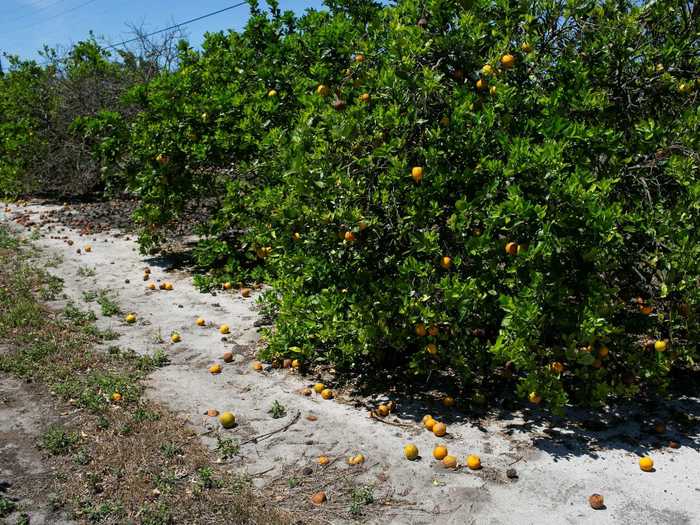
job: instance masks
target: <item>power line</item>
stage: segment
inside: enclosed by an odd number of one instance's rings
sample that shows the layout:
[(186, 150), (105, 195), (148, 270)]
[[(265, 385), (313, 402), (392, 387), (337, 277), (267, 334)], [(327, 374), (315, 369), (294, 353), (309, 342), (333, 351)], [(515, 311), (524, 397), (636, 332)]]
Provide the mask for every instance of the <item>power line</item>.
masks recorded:
[(216, 15), (233, 9), (248, 4), (248, 1), (243, 1), (228, 7), (179, 23), (169, 27), (156, 31), (149, 34), (123, 41), (113, 45), (107, 46), (106, 49), (115, 49), (126, 44), (130, 43), (162, 33), (171, 30), (176, 29), (182, 26)]
[[(29, 29), (60, 17), (64, 15), (78, 10), (97, 1), (98, 0), (87, 0), (89, 1), (80, 4), (72, 8), (65, 10), (54, 15), (48, 18), (29, 25), (21, 29), (22, 30)], [(10, 33), (15, 33), (20, 30), (20, 29), (16, 29)]]
[[(37, 8), (33, 10), (33, 11), (9, 20), (5, 20), (4, 22), (9, 24), (35, 15), (40, 12), (47, 10), (56, 5), (65, 1), (66, 0), (58, 0), (42, 7)], [(9, 12), (4, 12), (7, 13)]]

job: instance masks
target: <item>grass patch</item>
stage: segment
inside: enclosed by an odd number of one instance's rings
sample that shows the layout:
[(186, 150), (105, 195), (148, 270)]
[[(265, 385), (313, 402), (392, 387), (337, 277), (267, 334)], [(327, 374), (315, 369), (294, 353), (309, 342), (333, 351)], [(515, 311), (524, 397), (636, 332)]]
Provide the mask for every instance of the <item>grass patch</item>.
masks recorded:
[(17, 505), (13, 501), (1, 495), (0, 496), (0, 518), (3, 518), (15, 511)]
[(52, 426), (44, 432), (40, 439), (39, 447), (54, 455), (66, 455), (79, 443), (79, 437), (77, 432), (71, 431), (61, 426)]
[[(293, 522), (281, 512), (268, 507), (255, 498), (251, 485), (214, 463), (214, 458), (184, 421), (143, 397), (143, 381), (150, 372), (168, 363), (168, 357), (162, 350), (144, 356), (115, 346), (105, 352), (95, 350), (102, 338), (94, 326), (94, 315), (69, 304), (63, 312), (55, 313), (42, 306), (37, 292), (44, 279), (42, 272), (17, 249), (1, 249), (6, 246), (20, 246), (0, 227), (0, 338), (13, 350), (0, 356), (0, 371), (32, 381), (36, 388), (45, 390), (77, 409), (70, 429), (58, 426), (48, 428), (37, 444), (49, 454), (47, 467), (55, 469), (57, 497), (77, 521), (88, 523), (137, 523), (148, 524), (185, 523), (247, 523), (284, 524)], [(221, 441), (220, 455), (233, 458), (238, 451), (238, 442)], [(114, 311), (114, 305), (106, 301), (102, 308)], [(121, 394), (121, 399), (112, 400), (114, 392)], [(161, 494), (154, 501), (154, 488)]]
[(97, 273), (95, 268), (91, 268), (86, 266), (82, 266), (78, 268), (77, 272), (77, 276), (86, 278), (88, 277), (92, 277), (96, 276)]
[(103, 316), (109, 317), (120, 314), (121, 312), (119, 305), (116, 302), (110, 295), (109, 291), (105, 290), (100, 290), (96, 300), (100, 307)]

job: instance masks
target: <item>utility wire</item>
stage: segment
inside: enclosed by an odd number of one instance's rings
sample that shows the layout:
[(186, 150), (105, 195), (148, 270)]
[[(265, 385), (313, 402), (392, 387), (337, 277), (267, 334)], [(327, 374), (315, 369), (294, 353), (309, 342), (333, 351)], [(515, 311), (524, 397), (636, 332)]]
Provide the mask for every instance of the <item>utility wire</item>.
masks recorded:
[(29, 25), (23, 28), (10, 31), (10, 33), (15, 33), (21, 30), (26, 30), (45, 23), (60, 17), (66, 14), (73, 12), (97, 1), (98, 0), (87, 0), (89, 1), (80, 4), (72, 8), (65, 10), (54, 15), (48, 18)]
[[(8, 23), (13, 23), (20, 20), (33, 16), (40, 12), (47, 10), (56, 5), (65, 1), (66, 0), (58, 0), (44, 6), (34, 9), (30, 12), (19, 16), (13, 19), (7, 20), (3, 20), (3, 22)], [(5, 14), (11, 13), (7, 11), (3, 13)]]
[(243, 1), (236, 4), (198, 17), (188, 20), (182, 22), (160, 30), (138, 37), (123, 41), (113, 45), (107, 46), (106, 49), (115, 49), (118, 47), (146, 38), (171, 30), (176, 29), (182, 26), (216, 15), (242, 6), (248, 4), (248, 1)]

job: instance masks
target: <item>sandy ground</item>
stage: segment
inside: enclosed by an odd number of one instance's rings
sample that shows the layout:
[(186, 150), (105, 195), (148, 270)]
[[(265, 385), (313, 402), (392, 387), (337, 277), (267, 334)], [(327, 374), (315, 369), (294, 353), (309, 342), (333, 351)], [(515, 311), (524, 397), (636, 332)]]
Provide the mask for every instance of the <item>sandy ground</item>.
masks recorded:
[[(148, 394), (177, 413), (185, 415), (211, 447), (217, 422), (203, 414), (210, 408), (235, 412), (239, 425), (223, 435), (241, 440), (241, 456), (230, 462), (231, 469), (246, 471), (259, 487), (282, 505), (292, 506), (295, 498), (308, 498), (316, 489), (326, 489), (329, 502), (318, 510), (319, 517), (340, 523), (347, 512), (333, 511), (334, 498), (351, 486), (373, 485), (377, 505), (359, 521), (366, 523), (424, 524), (560, 524), (564, 523), (627, 524), (700, 524), (700, 437), (669, 422), (666, 435), (650, 435), (646, 415), (630, 410), (596, 430), (586, 430), (585, 425), (557, 425), (540, 413), (511, 413), (481, 418), (409, 400), (398, 400), (398, 411), (384, 422), (372, 420), (365, 409), (356, 408), (358, 399), (343, 397), (325, 402), (319, 396), (303, 397), (298, 391), (316, 380), (284, 369), (256, 372), (250, 367), (258, 340), (255, 294), (247, 299), (232, 291), (205, 295), (195, 290), (187, 273), (169, 269), (167, 261), (139, 255), (135, 241), (126, 235), (105, 233), (83, 236), (73, 229), (45, 225), (34, 235), (25, 230), (53, 267), (48, 270), (64, 279), (65, 295), (83, 309), (90, 308), (98, 314), (98, 327), (114, 329), (121, 337), (112, 343), (144, 354), (162, 347), (168, 354), (172, 363), (151, 375)], [(110, 289), (124, 311), (133, 311), (139, 319), (133, 326), (123, 322), (122, 317), (102, 317), (96, 304), (85, 303), (82, 291)], [(431, 457), (432, 448), (442, 441), (463, 465), (466, 454), (480, 454), (484, 469), (446, 471)], [(700, 418), (700, 399), (686, 399), (662, 407), (654, 416), (667, 420), (673, 408)], [(448, 423), (448, 435), (440, 439), (420, 427), (420, 417), (429, 412)], [(20, 213), (31, 213), (37, 220), (50, 206), (34, 205), (21, 208), (13, 205), (0, 212), (0, 220), (9, 222)], [(142, 278), (145, 266), (151, 267), (153, 281), (172, 281), (173, 291), (148, 291)], [(646, 474), (637, 467), (640, 454), (649, 453), (655, 460), (656, 472)], [(404, 459), (402, 448), (408, 442), (417, 444), (422, 457), (413, 463)], [(276, 399), (287, 408), (287, 416), (273, 420), (267, 410)], [(588, 495), (603, 493), (607, 509), (598, 511), (589, 508)], [(368, 458), (362, 467), (346, 465), (345, 458), (360, 451)], [(224, 369), (220, 375), (211, 375), (206, 368), (217, 361)], [(319, 455), (328, 455), (334, 463), (322, 468), (316, 463)], [(223, 337), (216, 328), (224, 322), (231, 326), (231, 334)], [(220, 358), (225, 350), (234, 353), (234, 361), (226, 365)], [(182, 334), (181, 343), (169, 343), (173, 330)], [(80, 268), (95, 268), (95, 276), (79, 275)], [(670, 438), (682, 444), (678, 450), (667, 447)], [(199, 316), (208, 321), (206, 328), (194, 325)], [(517, 469), (517, 479), (505, 476), (508, 468)], [(263, 435), (289, 425), (286, 431)], [(93, 249), (88, 254), (83, 248), (89, 243)]]

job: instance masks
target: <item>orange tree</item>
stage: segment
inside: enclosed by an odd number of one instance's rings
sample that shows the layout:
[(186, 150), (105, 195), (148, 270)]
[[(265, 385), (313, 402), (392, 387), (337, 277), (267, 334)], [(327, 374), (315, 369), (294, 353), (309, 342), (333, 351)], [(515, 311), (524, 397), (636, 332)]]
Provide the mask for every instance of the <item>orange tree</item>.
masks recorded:
[(268, 17), (256, 8), (245, 32), (209, 36), (201, 54), (183, 48), (181, 70), (141, 89), (145, 110), (134, 125), (133, 146), (144, 161), (132, 178), (142, 197), (146, 245), (155, 241), (154, 233), (195, 197), (217, 198), (215, 214), (204, 227), (199, 261), (222, 277), (257, 276), (264, 267), (274, 288), (264, 299), (277, 320), (263, 357), (293, 356), (347, 370), (364, 366), (404, 367), (419, 376), (435, 370), (451, 373), (460, 387), (478, 393), (500, 382), (534, 403), (601, 402), (612, 395), (631, 395), (648, 388), (663, 388), (672, 369), (694, 365), (697, 358), (700, 252), (699, 109), (695, 75), (700, 68), (696, 5), (673, 1), (649, 3), (537, 0), (533, 2), (405, 0), (383, 7), (367, 2), (331, 2), (327, 13), (310, 12), (299, 18), (273, 10)]

